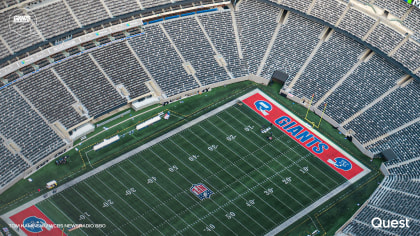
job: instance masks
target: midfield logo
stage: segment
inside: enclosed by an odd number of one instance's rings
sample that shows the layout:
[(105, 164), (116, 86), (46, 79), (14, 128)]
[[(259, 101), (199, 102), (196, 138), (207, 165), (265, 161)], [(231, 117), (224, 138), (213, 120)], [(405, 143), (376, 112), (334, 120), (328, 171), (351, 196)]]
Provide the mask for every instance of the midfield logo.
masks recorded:
[(201, 200), (203, 200), (209, 198), (213, 193), (213, 191), (212, 191), (205, 186), (204, 184), (200, 183), (198, 184), (193, 184), (193, 185), (190, 189), (191, 192)]

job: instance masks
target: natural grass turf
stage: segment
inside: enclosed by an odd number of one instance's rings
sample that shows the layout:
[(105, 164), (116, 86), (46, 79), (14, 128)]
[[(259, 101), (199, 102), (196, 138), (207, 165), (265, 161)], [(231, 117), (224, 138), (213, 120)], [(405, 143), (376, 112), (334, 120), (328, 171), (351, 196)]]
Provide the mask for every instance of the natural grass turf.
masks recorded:
[[(125, 233), (129, 235), (140, 234), (165, 234), (206, 232), (206, 228), (222, 235), (235, 233), (242, 234), (264, 234), (347, 180), (276, 128), (272, 130), (275, 140), (267, 141), (264, 134), (259, 132), (261, 126), (268, 123), (252, 110), (245, 106), (234, 106), (191, 127), (118, 164), (37, 205), (46, 215), (56, 223), (85, 223), (108, 224), (102, 233), (99, 229), (85, 229), (89, 235), (100, 235), (104, 233), (117, 234)], [(195, 183), (203, 183), (216, 193), (208, 200), (201, 201), (188, 190)], [(226, 216), (226, 212), (235, 212), (235, 217), (229, 221)], [(78, 219), (85, 211), (89, 215), (88, 219)], [(155, 183), (148, 184), (147, 179), (157, 178)], [(109, 207), (103, 207), (106, 201), (113, 201)], [(264, 192), (271, 188), (275, 191), (271, 195)], [(249, 131), (244, 130), (248, 126), (255, 127)], [(309, 171), (304, 173), (303, 167), (308, 167)], [(195, 154), (198, 159), (188, 159)], [(291, 178), (291, 182), (285, 183), (286, 178)], [(247, 206), (247, 200), (255, 203)], [(136, 191), (127, 193), (132, 187)], [(253, 223), (255, 227), (245, 227)], [(176, 166), (176, 171), (169, 171)]]

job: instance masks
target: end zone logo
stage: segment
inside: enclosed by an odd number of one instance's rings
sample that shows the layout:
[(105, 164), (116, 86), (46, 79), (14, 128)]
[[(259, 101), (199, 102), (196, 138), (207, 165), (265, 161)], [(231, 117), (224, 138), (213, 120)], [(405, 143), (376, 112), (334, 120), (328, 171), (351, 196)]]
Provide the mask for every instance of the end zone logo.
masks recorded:
[(331, 144), (322, 136), (320, 136), (303, 124), (303, 121), (295, 118), (288, 112), (268, 99), (263, 95), (259, 93), (256, 93), (242, 100), (243, 103), (263, 117), (265, 119), (291, 138), (317, 157), (344, 177), (349, 180), (356, 176), (364, 171), (364, 169), (347, 156), (339, 151), (335, 146)]
[(334, 165), (336, 168), (341, 169), (345, 171), (347, 171), (352, 169), (352, 165), (347, 159), (340, 157), (338, 157), (333, 160), (329, 159), (328, 158), (328, 162)]
[(46, 223), (46, 221), (40, 218), (33, 216), (31, 216), (24, 219), (23, 223), (23, 227), (30, 232), (35, 233), (37, 233), (42, 232), (44, 227), (49, 231), (53, 228), (54, 227), (52, 227)]
[(267, 113), (272, 110), (272, 106), (268, 102), (260, 100), (261, 101), (256, 101), (255, 104), (256, 109), (263, 113), (264, 116), (266, 116), (270, 113)]

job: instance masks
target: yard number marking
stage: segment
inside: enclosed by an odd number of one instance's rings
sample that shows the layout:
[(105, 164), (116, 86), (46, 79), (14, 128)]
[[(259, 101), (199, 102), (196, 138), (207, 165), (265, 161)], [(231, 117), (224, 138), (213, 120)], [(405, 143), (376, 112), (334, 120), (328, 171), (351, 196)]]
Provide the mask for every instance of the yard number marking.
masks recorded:
[(237, 215), (233, 212), (230, 212), (225, 215), (227, 218), (227, 219), (231, 219)]
[(178, 170), (179, 168), (175, 165), (174, 165), (168, 169), (170, 172), (174, 172)]
[(216, 227), (212, 224), (210, 224), (207, 226), (206, 227), (203, 231), (208, 231), (209, 232), (214, 230), (215, 228)]
[(213, 151), (217, 149), (218, 147), (218, 145), (212, 145), (208, 147), (209, 152), (210, 151)]
[(243, 129), (246, 130), (244, 131), (248, 132), (254, 128), (254, 126), (249, 125)]
[(231, 135), (230, 135), (225, 138), (229, 141), (232, 141), (236, 139), (237, 136)]
[(83, 220), (90, 216), (87, 212), (84, 212), (83, 214), (79, 216), (79, 221)]
[(198, 159), (199, 155), (193, 155), (189, 157), (188, 156), (189, 161), (194, 161)]
[(249, 208), (250, 207), (254, 205), (255, 205), (255, 200), (253, 199), (248, 201), (247, 200), (246, 204)]
[(135, 188), (131, 188), (126, 190), (126, 195), (125, 193), (126, 196), (131, 195), (131, 194), (136, 192)]
[(109, 199), (104, 202), (103, 203), (103, 208), (109, 207), (110, 206), (114, 204), (114, 202), (110, 199)]
[(156, 177), (152, 177), (148, 179), (147, 182), (149, 184), (151, 184), (157, 182), (157, 178)]
[(270, 188), (264, 191), (264, 192), (267, 196), (273, 194), (273, 188)]
[(299, 169), (303, 174), (307, 173), (309, 170), (309, 168), (307, 167), (301, 167), (303, 168)]
[(291, 182), (292, 181), (291, 177), (287, 177), (281, 181), (286, 184), (287, 184)]

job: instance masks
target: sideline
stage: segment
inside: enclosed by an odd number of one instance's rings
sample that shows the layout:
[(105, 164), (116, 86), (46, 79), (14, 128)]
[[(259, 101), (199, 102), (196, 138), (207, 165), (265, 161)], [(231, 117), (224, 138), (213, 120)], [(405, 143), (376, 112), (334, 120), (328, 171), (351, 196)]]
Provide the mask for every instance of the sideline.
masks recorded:
[[(235, 98), (231, 101), (181, 126), (130, 151), (78, 177), (56, 188), (55, 191), (51, 191), (28, 202), (0, 216), (7, 224), (14, 224), (10, 218), (12, 216), (52, 196), (57, 193), (59, 193), (96, 174), (135, 155), (140, 152), (198, 123), (232, 106), (238, 102), (243, 100), (257, 93), (261, 94), (268, 99), (274, 104), (277, 105), (287, 113), (291, 113), (291, 112), (278, 103), (262, 91), (257, 88), (237, 98)], [(274, 235), (280, 232), (330, 199), (370, 172), (370, 170), (356, 160), (354, 161), (365, 169), (365, 170), (355, 177), (339, 186), (293, 216), (266, 234), (267, 235)], [(332, 141), (327, 138), (315, 130), (310, 130), (326, 140), (331, 145)], [(299, 118), (291, 114), (290, 115), (295, 119), (301, 122), (304, 122)], [(343, 150), (334, 144), (334, 147), (344, 152)], [(354, 159), (352, 156), (347, 153), (346, 154)], [(18, 234), (22, 234), (21, 230)]]
[(40, 196), (0, 216), (8, 224), (14, 224), (10, 218), (12, 216), (52, 196), (63, 191), (92, 176), (114, 165), (119, 163), (154, 145), (202, 121), (230, 107), (235, 104), (239, 101), (249, 96), (250, 92), (240, 97), (236, 98), (229, 102), (181, 126), (163, 135), (148, 142), (100, 166), (70, 181), (61, 185), (53, 190), (48, 192), (42, 196)]

